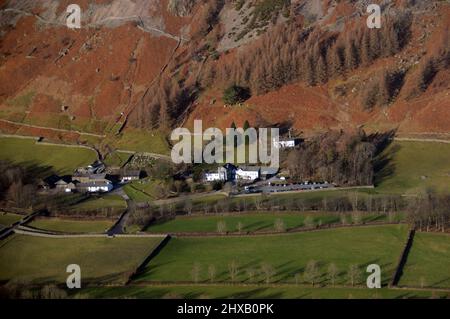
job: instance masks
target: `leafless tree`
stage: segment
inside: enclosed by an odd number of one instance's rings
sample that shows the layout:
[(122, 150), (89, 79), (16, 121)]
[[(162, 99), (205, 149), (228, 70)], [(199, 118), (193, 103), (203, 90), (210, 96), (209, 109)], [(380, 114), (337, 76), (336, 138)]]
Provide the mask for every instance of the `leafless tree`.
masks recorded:
[(251, 268), (248, 268), (247, 270), (246, 268), (246, 272), (248, 279), (249, 282), (253, 282), (255, 278), (256, 273), (255, 269)]
[(363, 221), (362, 220), (361, 212), (357, 211), (353, 211), (351, 215), (352, 221), (355, 224), (359, 224)]
[(265, 277), (265, 281), (268, 285), (272, 280), (272, 278), (275, 274), (275, 269), (268, 263), (265, 262), (261, 263), (261, 272), (264, 276)]
[(201, 269), (201, 267), (199, 263), (194, 263), (194, 264), (191, 271), (191, 275), (194, 282), (197, 283), (199, 282), (199, 278)]
[(349, 268), (348, 273), (347, 273), (350, 284), (353, 286), (356, 284), (358, 284), (361, 279), (361, 273), (360, 269), (358, 265), (352, 264)]
[(314, 218), (311, 216), (309, 215), (305, 217), (304, 222), (305, 227), (309, 228), (313, 228), (315, 224), (314, 222)]
[(339, 272), (337, 266), (333, 263), (331, 263), (328, 268), (328, 278), (333, 286), (335, 286), (335, 281), (337, 276)]
[(282, 219), (278, 218), (277, 218), (274, 223), (274, 227), (275, 231), (280, 232), (284, 232), (286, 228), (285, 225), (284, 221)]
[(216, 267), (212, 264), (208, 266), (208, 277), (209, 275), (210, 282), (214, 282), (216, 274)]
[(188, 200), (184, 203), (184, 209), (188, 215), (191, 215), (192, 213), (193, 206), (192, 201)]
[(218, 221), (217, 224), (217, 231), (219, 234), (223, 234), (226, 233), (227, 229), (226, 222), (224, 221)]
[(234, 260), (229, 263), (228, 268), (231, 281), (232, 282), (234, 283), (236, 281), (238, 273), (239, 273), (239, 268), (238, 263)]
[(307, 264), (304, 273), (304, 278), (306, 282), (310, 282), (313, 287), (314, 287), (319, 275), (318, 263), (314, 260), (310, 260)]
[(236, 227), (238, 232), (241, 233), (242, 233), (243, 228), (243, 224), (242, 222), (238, 222)]

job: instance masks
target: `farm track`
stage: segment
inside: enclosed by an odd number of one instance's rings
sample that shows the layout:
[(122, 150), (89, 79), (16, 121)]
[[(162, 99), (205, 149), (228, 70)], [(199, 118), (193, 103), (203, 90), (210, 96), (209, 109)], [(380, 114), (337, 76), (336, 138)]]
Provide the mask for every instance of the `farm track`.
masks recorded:
[(89, 133), (76, 130), (61, 129), (48, 127), (40, 126), (29, 124), (18, 122), (8, 120), (4, 119), (0, 119), (0, 122), (2, 122), (19, 126), (27, 127), (36, 129), (47, 130), (58, 132), (67, 133), (74, 133), (76, 134), (103, 138), (107, 136), (105, 134), (101, 134)]
[[(133, 16), (119, 16), (117, 17), (113, 16), (104, 18), (100, 21), (88, 23), (80, 28), (88, 28), (101, 26), (111, 21), (142, 21), (142, 18), (148, 18), (144, 16), (131, 15)], [(7, 8), (0, 11), (7, 12), (11, 12), (28, 16), (32, 16), (36, 18), (40, 22), (49, 25), (67, 27), (66, 23), (55, 21), (48, 20), (44, 18), (38, 14), (33, 13), (23, 10), (12, 8)], [(189, 39), (184, 38), (181, 36), (174, 35), (154, 26), (144, 26), (138, 28), (144, 32), (149, 33), (154, 32), (166, 37), (176, 40), (180, 40), (184, 42), (189, 41)]]

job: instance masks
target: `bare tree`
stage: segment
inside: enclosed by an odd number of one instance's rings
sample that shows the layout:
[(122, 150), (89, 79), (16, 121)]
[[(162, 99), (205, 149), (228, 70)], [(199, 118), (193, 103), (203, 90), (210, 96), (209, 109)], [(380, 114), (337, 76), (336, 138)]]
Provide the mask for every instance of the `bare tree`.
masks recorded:
[(63, 299), (67, 298), (67, 293), (63, 290), (59, 288), (55, 285), (46, 285), (41, 289), (39, 293), (39, 297), (42, 299)]
[(340, 220), (342, 225), (346, 225), (348, 223), (346, 214), (345, 213), (341, 213), (343, 214), (340, 214)]
[(301, 275), (300, 273), (296, 273), (294, 276), (295, 284), (298, 285), (300, 284), (301, 280)]
[(309, 228), (313, 228), (315, 224), (314, 222), (314, 218), (313, 217), (308, 215), (308, 216), (305, 217), (304, 222), (305, 227)]
[(275, 269), (268, 263), (263, 262), (262, 264), (261, 262), (261, 272), (264, 276), (265, 277), (265, 281), (267, 284), (271, 282), (272, 278), (273, 277), (275, 273)]
[(222, 234), (226, 233), (227, 225), (226, 227), (226, 222), (224, 221), (218, 221), (217, 224), (217, 232), (221, 234)]
[(229, 263), (228, 268), (231, 281), (232, 282), (234, 283), (236, 280), (237, 276), (239, 272), (239, 267), (237, 262), (233, 260)]
[(194, 263), (193, 268), (192, 266), (191, 274), (192, 278), (195, 283), (198, 283), (201, 269), (201, 267), (199, 263)]
[(216, 267), (212, 264), (208, 266), (208, 274), (210, 281), (210, 282), (214, 282), (216, 273)]
[(253, 282), (255, 278), (256, 273), (255, 269), (251, 268), (248, 268), (246, 271), (246, 272), (248, 279), (249, 282)]
[(348, 278), (351, 285), (353, 286), (356, 284), (358, 284), (361, 279), (361, 272), (358, 265), (353, 264), (351, 265), (350, 265), (348, 273)]
[(420, 279), (420, 284), (421, 288), (424, 288), (426, 285), (425, 277), (421, 276)]
[(277, 218), (274, 223), (274, 227), (275, 231), (280, 232), (284, 232), (286, 228), (285, 225), (284, 221), (282, 219), (278, 218)]
[(254, 204), (256, 209), (259, 210), (261, 209), (262, 205), (262, 198), (260, 196), (256, 196), (254, 199)]
[(351, 213), (352, 222), (355, 224), (360, 224), (362, 221), (362, 217), (360, 212), (359, 211), (355, 211)]
[(192, 201), (188, 200), (184, 203), (184, 209), (188, 215), (191, 215), (192, 214), (193, 206)]
[(238, 232), (241, 233), (242, 233), (243, 225), (243, 223), (242, 222), (238, 222), (236, 227)]
[(328, 278), (333, 286), (334, 287), (335, 285), (335, 281), (339, 271), (338, 270), (337, 266), (333, 263), (331, 263), (328, 268)]
[(307, 264), (304, 273), (304, 277), (305, 281), (310, 282), (313, 287), (314, 287), (319, 275), (318, 264), (315, 260), (310, 260)]

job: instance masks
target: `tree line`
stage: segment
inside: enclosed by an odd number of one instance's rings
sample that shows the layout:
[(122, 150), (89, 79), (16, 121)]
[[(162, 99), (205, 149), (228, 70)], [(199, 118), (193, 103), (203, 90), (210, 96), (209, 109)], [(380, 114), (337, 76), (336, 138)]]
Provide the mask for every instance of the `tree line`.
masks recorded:
[(368, 136), (361, 130), (355, 133), (351, 133), (340, 131), (331, 131), (321, 135), (316, 136), (300, 145), (300, 147), (289, 152), (286, 159), (285, 164), (288, 169), (292, 178), (303, 181), (308, 180), (321, 180), (335, 183), (341, 186), (373, 185), (375, 162), (375, 157), (386, 144), (389, 134), (380, 139), (378, 135), (374, 136)]

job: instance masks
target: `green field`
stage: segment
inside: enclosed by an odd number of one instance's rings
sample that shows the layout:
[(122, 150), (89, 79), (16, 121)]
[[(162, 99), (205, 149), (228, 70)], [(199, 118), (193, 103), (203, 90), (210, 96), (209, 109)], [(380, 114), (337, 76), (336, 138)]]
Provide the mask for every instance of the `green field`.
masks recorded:
[(128, 184), (123, 187), (123, 189), (127, 195), (130, 199), (136, 202), (149, 202), (155, 199), (138, 189), (131, 184)]
[(121, 196), (117, 195), (113, 195), (109, 194), (110, 195), (105, 195), (97, 198), (93, 198), (89, 199), (71, 207), (71, 210), (78, 211), (91, 211), (99, 209), (108, 208), (112, 208), (117, 210), (122, 211), (127, 208), (126, 202)]
[(78, 298), (141, 298), (158, 299), (162, 298), (197, 299), (247, 299), (252, 298), (275, 299), (283, 298), (304, 299), (326, 299), (330, 298), (345, 299), (380, 299), (429, 298), (433, 297), (448, 298), (450, 293), (425, 291), (383, 289), (351, 288), (314, 288), (294, 285), (278, 287), (274, 286), (219, 286), (221, 285), (213, 286), (202, 285), (194, 286), (176, 286), (172, 285), (156, 286), (148, 286), (144, 287), (131, 285), (126, 287), (95, 288), (85, 289), (78, 293)]
[(450, 237), (448, 234), (428, 233), (416, 233), (414, 239), (412, 248), (410, 252), (399, 284), (400, 286), (427, 287), (437, 287), (450, 288)]
[(115, 166), (122, 167), (128, 160), (131, 156), (131, 154), (122, 152), (113, 152), (109, 154), (108, 154), (104, 161), (104, 163), (108, 166)]
[(405, 142), (393, 142), (385, 151), (383, 155), (391, 159), (387, 166), (378, 172), (376, 189), (378, 192), (393, 193), (416, 193), (432, 187), (441, 192), (450, 192), (450, 144), (431, 142)]
[(232, 261), (237, 261), (239, 272), (236, 281), (243, 282), (249, 282), (248, 270), (256, 271), (253, 281), (261, 283), (264, 279), (258, 270), (263, 262), (272, 266), (274, 272), (272, 278), (272, 282), (295, 282), (295, 275), (301, 274), (309, 260), (316, 260), (319, 264), (320, 282), (326, 282), (324, 274), (330, 263), (335, 263), (340, 272), (336, 283), (347, 283), (345, 274), (352, 263), (361, 267), (374, 263), (379, 264), (382, 269), (382, 282), (387, 283), (394, 269), (407, 235), (407, 227), (403, 225), (394, 226), (379, 226), (337, 229), (284, 235), (245, 237), (182, 238), (172, 238), (160, 253), (147, 266), (147, 270), (136, 280), (145, 281), (180, 282), (193, 281), (192, 271), (195, 264), (200, 268), (198, 282), (208, 281), (208, 266), (214, 265), (217, 275), (215, 279), (219, 282), (230, 282), (228, 266)]
[(170, 154), (168, 142), (166, 141), (165, 136), (161, 132), (155, 131), (148, 131), (136, 129), (128, 128), (121, 133), (119, 137), (110, 142), (118, 149), (134, 151), (139, 152), (146, 152), (169, 155)]
[(23, 164), (27, 166), (35, 165), (50, 168), (59, 174), (69, 174), (73, 173), (74, 169), (81, 166), (85, 166), (92, 163), (96, 158), (95, 152), (91, 150), (83, 148), (70, 147), (51, 145), (38, 145), (35, 140), (18, 138), (0, 137), (0, 160), (10, 161), (17, 164)]
[(30, 223), (26, 225), (28, 226), (44, 230), (73, 233), (103, 233), (107, 230), (113, 226), (114, 222), (110, 220), (75, 220), (56, 218), (39, 218), (34, 220)]
[(81, 268), (82, 282), (87, 283), (93, 281), (97, 283), (124, 283), (128, 277), (156, 246), (160, 242), (161, 238), (78, 238), (62, 239), (35, 237), (19, 235), (14, 236), (0, 242), (0, 282), (12, 279), (33, 283), (64, 283), (67, 277), (66, 268), (68, 264), (78, 264)]
[(0, 213), (0, 229), (7, 227), (22, 219), (24, 216), (16, 214), (8, 213)]
[[(339, 214), (315, 212), (305, 213), (300, 212), (296, 213), (265, 213), (241, 213), (221, 215), (205, 216), (179, 216), (174, 219), (160, 223), (152, 224), (146, 231), (159, 233), (182, 232), (217, 232), (217, 227), (219, 222), (225, 222), (227, 232), (238, 232), (238, 223), (242, 223), (242, 232), (275, 231), (275, 220), (282, 220), (286, 230), (305, 226), (305, 218), (309, 217), (307, 223), (313, 222), (313, 225), (306, 225), (309, 227), (313, 226), (340, 223), (340, 218)], [(378, 215), (370, 214), (361, 219), (365, 222), (385, 219), (385, 215)], [(351, 221), (349, 216), (349, 222)]]

